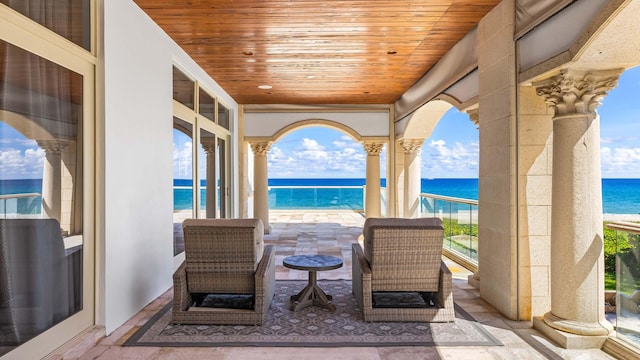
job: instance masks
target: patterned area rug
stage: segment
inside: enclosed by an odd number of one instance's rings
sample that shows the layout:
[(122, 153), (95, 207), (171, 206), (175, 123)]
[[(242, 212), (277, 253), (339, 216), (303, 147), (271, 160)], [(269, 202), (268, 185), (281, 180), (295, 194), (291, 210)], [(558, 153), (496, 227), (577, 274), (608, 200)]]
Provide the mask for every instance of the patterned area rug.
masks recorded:
[(338, 309), (333, 313), (315, 306), (308, 307), (297, 312), (290, 311), (287, 307), (290, 295), (297, 293), (306, 285), (306, 281), (276, 281), (276, 292), (265, 322), (262, 326), (230, 325), (174, 325), (170, 323), (171, 315), (171, 303), (166, 306), (125, 342), (125, 346), (294, 346), (321, 347), (354, 346), (489, 346), (503, 345), (456, 305), (456, 321), (451, 323), (364, 322), (356, 300), (351, 291), (351, 281), (343, 280), (320, 280), (319, 285), (328, 294), (333, 295), (333, 303)]

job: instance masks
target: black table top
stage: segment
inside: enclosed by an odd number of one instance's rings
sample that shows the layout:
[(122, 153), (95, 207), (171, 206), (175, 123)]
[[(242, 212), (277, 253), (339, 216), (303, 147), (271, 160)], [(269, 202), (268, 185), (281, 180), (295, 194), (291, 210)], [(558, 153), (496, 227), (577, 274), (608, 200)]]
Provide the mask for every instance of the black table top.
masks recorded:
[(342, 267), (343, 263), (342, 259), (334, 256), (324, 255), (295, 255), (293, 256), (289, 256), (283, 259), (283, 265), (288, 268), (300, 270), (315, 271), (319, 271), (336, 269)]

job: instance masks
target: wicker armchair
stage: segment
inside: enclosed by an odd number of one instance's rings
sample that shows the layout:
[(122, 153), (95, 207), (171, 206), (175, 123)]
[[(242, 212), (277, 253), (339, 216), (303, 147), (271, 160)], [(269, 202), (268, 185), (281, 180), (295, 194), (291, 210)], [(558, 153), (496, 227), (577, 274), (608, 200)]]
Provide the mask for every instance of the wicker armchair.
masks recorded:
[[(173, 275), (174, 291), (172, 322), (178, 324), (262, 324), (274, 294), (275, 284), (275, 251), (273, 245), (264, 245), (263, 239), (264, 227), (260, 219), (187, 219), (183, 224), (185, 247), (185, 260)], [(196, 306), (206, 302), (207, 297), (216, 295), (249, 298), (250, 307), (242, 306), (216, 307)]]
[(403, 219), (393, 218), (370, 218), (365, 221), (363, 230), (364, 240), (364, 252), (360, 244), (352, 244), (352, 268), (353, 292), (362, 310), (365, 321), (408, 321), (431, 322), (452, 322), (455, 316), (453, 302), (451, 273), (441, 258), (442, 252), (444, 227), (440, 218)]

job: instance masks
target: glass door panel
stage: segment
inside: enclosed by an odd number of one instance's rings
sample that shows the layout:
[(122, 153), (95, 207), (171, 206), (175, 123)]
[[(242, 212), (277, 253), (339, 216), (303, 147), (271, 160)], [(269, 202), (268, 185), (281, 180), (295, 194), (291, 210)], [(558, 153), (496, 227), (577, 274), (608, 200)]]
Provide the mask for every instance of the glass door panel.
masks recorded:
[(227, 168), (228, 160), (227, 156), (228, 152), (228, 142), (222, 138), (218, 138), (216, 156), (218, 165), (216, 168), (217, 178), (219, 179), (218, 196), (219, 201), (218, 206), (218, 210), (221, 218), (227, 218), (229, 215), (229, 199), (228, 176), (228, 170)]
[(182, 222), (186, 219), (194, 217), (194, 200), (193, 171), (193, 139), (193, 125), (179, 118), (174, 116), (173, 145), (173, 168), (174, 180), (173, 195), (174, 201), (173, 222), (174, 256), (184, 252), (184, 241), (182, 229)]
[(71, 0), (52, 3), (30, 1), (0, 0), (0, 2), (63, 37), (82, 47), (87, 51), (91, 51), (91, 14), (90, 10), (91, 4), (91, 0)]
[(85, 296), (92, 284), (84, 282), (85, 278), (91, 280), (92, 274), (86, 272), (85, 262), (91, 262), (92, 253), (85, 255), (84, 200), (83, 124), (84, 118), (85, 79), (82, 75), (4, 41), (0, 41), (0, 160), (0, 265), (0, 357), (85, 309), (90, 312), (93, 305)]
[(216, 189), (218, 181), (217, 170), (216, 172), (218, 160), (216, 156), (216, 136), (212, 133), (204, 129), (200, 129), (199, 171), (199, 175), (201, 199), (200, 213), (199, 217), (204, 218), (216, 218), (218, 213), (217, 208), (217, 201), (218, 197)]
[(199, 103), (198, 110), (199, 114), (212, 121), (215, 121), (214, 114), (215, 116), (215, 99), (205, 91), (201, 88), (199, 88)]

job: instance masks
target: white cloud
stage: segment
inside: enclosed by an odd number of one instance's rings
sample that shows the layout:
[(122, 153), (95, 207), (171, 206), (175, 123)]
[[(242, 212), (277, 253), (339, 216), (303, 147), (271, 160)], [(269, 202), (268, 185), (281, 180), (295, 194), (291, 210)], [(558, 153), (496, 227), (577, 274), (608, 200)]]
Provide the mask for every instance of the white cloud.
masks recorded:
[(42, 178), (42, 174), (44, 161), (45, 152), (40, 148), (29, 148), (23, 151), (16, 149), (6, 149), (0, 150), (0, 172), (2, 179), (17, 179), (38, 178)]
[(361, 144), (356, 142), (351, 138), (348, 136), (344, 135), (337, 139), (332, 142), (332, 145), (338, 148), (361, 148), (362, 146)]
[(635, 148), (623, 147), (614, 148), (606, 147), (602, 147), (601, 150), (602, 177), (607, 178), (636, 178), (640, 177), (640, 147)]
[(190, 179), (193, 177), (192, 170), (192, 142), (188, 141), (183, 144), (182, 147), (178, 147), (174, 142), (173, 145), (173, 160), (174, 178), (179, 179)]
[(329, 152), (325, 151), (326, 147), (321, 145), (315, 140), (310, 139), (306, 138), (303, 138), (301, 144), (301, 150), (294, 151), (294, 155), (300, 159), (304, 160), (313, 161), (329, 161)]
[(303, 137), (301, 147), (306, 151), (321, 151), (325, 150), (325, 147), (321, 145), (315, 140), (310, 139), (306, 138), (304, 138)]
[(432, 140), (424, 145), (422, 149), (422, 162), (421, 177), (426, 178), (469, 177), (474, 178), (478, 176), (479, 142), (472, 142), (465, 144), (457, 142), (452, 146), (448, 146), (444, 140)]
[[(287, 142), (278, 143), (271, 147), (268, 157), (269, 165), (269, 177), (277, 177), (282, 178), (286, 177), (299, 178), (324, 177), (347, 178), (365, 178), (366, 154), (361, 144), (354, 141), (346, 135), (336, 139), (317, 140), (306, 138), (301, 139), (293, 149), (286, 149)], [(384, 175), (384, 165), (381, 168)]]

